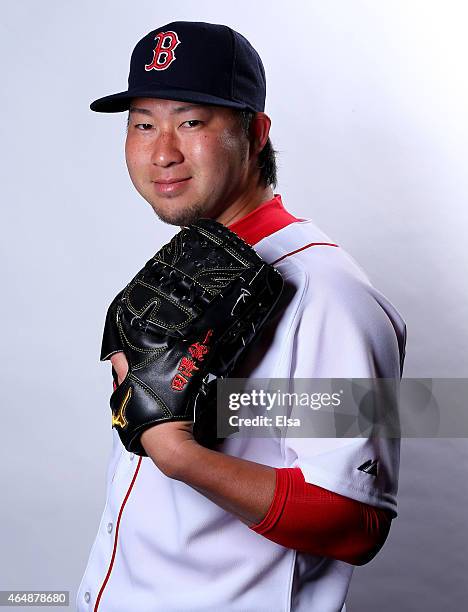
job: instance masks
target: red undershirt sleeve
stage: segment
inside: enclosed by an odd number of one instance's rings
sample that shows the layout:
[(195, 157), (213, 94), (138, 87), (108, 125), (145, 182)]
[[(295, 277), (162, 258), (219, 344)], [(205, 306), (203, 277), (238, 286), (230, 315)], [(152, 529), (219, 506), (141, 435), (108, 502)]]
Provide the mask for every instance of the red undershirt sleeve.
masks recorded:
[(274, 498), (266, 515), (261, 522), (250, 527), (253, 531), (283, 546), (314, 555), (328, 557), (344, 561), (354, 565), (362, 565), (370, 561), (382, 547), (389, 533), (392, 517), (391, 512), (358, 501), (306, 482), (300, 468), (276, 468), (276, 484)]

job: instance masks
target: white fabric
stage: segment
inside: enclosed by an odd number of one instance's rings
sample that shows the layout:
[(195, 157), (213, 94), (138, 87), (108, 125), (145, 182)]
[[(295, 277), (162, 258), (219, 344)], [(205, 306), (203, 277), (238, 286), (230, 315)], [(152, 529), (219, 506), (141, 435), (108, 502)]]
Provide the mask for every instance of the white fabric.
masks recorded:
[[(255, 533), (238, 520), (184, 484), (163, 476), (149, 458), (144, 458), (122, 514), (114, 564), (98, 608), (102, 612), (335, 612), (342, 610), (354, 566), (340, 561), (303, 554), (280, 546)], [(276, 265), (287, 282), (280, 314), (266, 327), (259, 340), (246, 356), (235, 375), (259, 378), (315, 378), (324, 377), (357, 378), (373, 377), (400, 378), (406, 338), (406, 325), (391, 303), (372, 286), (363, 271), (341, 247), (311, 246), (282, 260)], [(299, 438), (246, 438), (226, 440), (222, 448), (224, 453), (276, 467), (301, 466), (306, 481), (358, 500), (396, 512), (399, 453), (399, 441), (381, 439)], [(114, 431), (114, 444), (107, 477), (107, 498), (100, 525), (77, 596), (77, 612), (93, 611), (97, 595), (107, 573), (114, 543), (115, 529), (108, 534), (108, 523), (114, 525), (140, 459), (135, 456), (132, 461)], [(294, 223), (263, 239), (254, 248), (266, 261), (271, 262), (312, 242), (333, 242), (311, 222), (307, 220)], [(379, 471), (377, 477), (358, 470), (359, 465), (370, 459), (379, 459)]]

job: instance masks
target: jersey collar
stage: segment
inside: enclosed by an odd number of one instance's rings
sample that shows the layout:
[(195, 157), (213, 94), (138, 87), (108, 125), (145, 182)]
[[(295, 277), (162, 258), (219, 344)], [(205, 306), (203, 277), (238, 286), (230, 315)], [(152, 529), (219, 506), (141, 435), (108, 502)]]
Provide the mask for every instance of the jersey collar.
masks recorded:
[(258, 207), (237, 221), (227, 226), (230, 230), (234, 232), (246, 242), (252, 246), (264, 238), (276, 232), (290, 224), (300, 220), (292, 215), (284, 208), (280, 194), (275, 194), (272, 199), (263, 203)]

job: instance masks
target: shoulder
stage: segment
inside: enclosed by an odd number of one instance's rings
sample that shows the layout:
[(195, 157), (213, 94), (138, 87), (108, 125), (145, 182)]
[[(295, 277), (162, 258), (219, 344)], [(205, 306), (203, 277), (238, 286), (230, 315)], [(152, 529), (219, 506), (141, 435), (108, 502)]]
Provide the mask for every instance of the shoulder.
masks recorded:
[[(292, 284), (300, 296), (300, 302), (298, 306), (297, 329), (298, 343), (315, 356), (315, 361), (323, 365), (321, 376), (326, 376), (333, 371), (334, 376), (394, 376), (402, 373), (406, 341), (406, 324), (395, 306), (377, 289), (373, 286), (364, 270), (351, 255), (310, 220), (291, 224), (257, 244), (260, 255), (279, 269), (288, 284)], [(330, 358), (337, 367), (331, 367)], [(344, 373), (338, 374), (337, 369)]]
[(369, 281), (366, 274), (353, 258), (339, 245), (310, 220), (304, 220), (291, 224), (268, 236), (255, 245), (255, 249), (265, 260), (274, 265), (285, 276), (301, 274), (312, 277), (321, 283), (330, 284), (345, 278), (355, 278), (368, 283)]
[(309, 296), (315, 295), (338, 301), (349, 293), (363, 297), (373, 289), (370, 281), (366, 273), (350, 254), (319, 228), (311, 221), (307, 220), (291, 224), (277, 232), (268, 236), (258, 243), (255, 248), (265, 261), (273, 265), (280, 271), (284, 278), (294, 277), (297, 282), (307, 286), (307, 292)]

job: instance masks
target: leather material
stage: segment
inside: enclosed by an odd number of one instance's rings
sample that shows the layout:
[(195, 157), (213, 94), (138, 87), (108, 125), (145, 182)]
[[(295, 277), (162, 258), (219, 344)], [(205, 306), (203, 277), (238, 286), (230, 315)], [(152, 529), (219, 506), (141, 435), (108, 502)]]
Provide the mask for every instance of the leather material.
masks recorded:
[(147, 456), (139, 440), (144, 429), (162, 422), (178, 420), (195, 420), (194, 435), (199, 442), (209, 444), (212, 437), (216, 395), (214, 381), (208, 382), (210, 376), (227, 377), (244, 350), (254, 341), (278, 300), (283, 288), (283, 279), (276, 269), (262, 260), (255, 250), (222, 224), (210, 219), (201, 219), (182, 230), (155, 254), (112, 302), (107, 313), (101, 349), (101, 360), (109, 359), (115, 352), (124, 351), (129, 365), (128, 374), (111, 396), (112, 421), (126, 449), (139, 455)]

